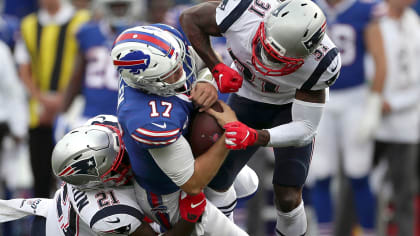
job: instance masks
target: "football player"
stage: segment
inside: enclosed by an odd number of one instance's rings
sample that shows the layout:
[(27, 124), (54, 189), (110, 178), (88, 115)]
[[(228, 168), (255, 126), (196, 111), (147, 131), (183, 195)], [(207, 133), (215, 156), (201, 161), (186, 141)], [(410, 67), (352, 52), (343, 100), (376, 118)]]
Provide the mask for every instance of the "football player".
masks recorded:
[[(123, 131), (123, 139), (130, 157), (136, 185), (137, 200), (148, 216), (164, 225), (166, 229), (170, 229), (178, 217), (178, 196), (181, 189), (189, 194), (194, 195), (200, 193), (215, 174), (227, 155), (228, 151), (224, 145), (224, 138), (220, 138), (209, 150), (194, 159), (190, 146), (185, 137), (193, 109), (191, 99), (198, 104), (202, 105), (201, 109), (205, 109), (214, 103), (217, 98), (217, 91), (210, 73), (208, 69), (200, 70), (197, 80), (194, 73), (203, 67), (192, 49), (188, 47), (186, 40), (174, 27), (161, 25), (141, 26), (128, 29), (119, 35), (115, 41), (111, 54), (114, 64), (121, 75), (118, 106), (118, 118)], [(197, 224), (196, 235), (246, 235), (246, 233), (234, 224), (211, 204), (207, 204), (201, 223)], [(202, 86), (202, 91), (198, 90), (197, 86)]]
[[(363, 235), (369, 235), (374, 234), (375, 218), (375, 203), (369, 182), (369, 174), (372, 166), (373, 148), (373, 138), (364, 138), (358, 133), (363, 119), (375, 117), (379, 121), (381, 110), (381, 95), (386, 73), (386, 66), (382, 38), (379, 28), (378, 18), (385, 13), (384, 4), (378, 1), (315, 0), (326, 14), (328, 25), (327, 31), (329, 35), (336, 44), (340, 51), (342, 62), (340, 78), (330, 89), (330, 103), (326, 108), (319, 128), (309, 180), (313, 177), (316, 179), (312, 194), (318, 222), (320, 235), (333, 235), (333, 203), (330, 193), (330, 183), (332, 177), (337, 176), (340, 157), (344, 158), (342, 162), (345, 176), (349, 177), (356, 207), (357, 218), (363, 230)], [(371, 55), (375, 63), (375, 71), (371, 87), (367, 81), (364, 59), (366, 52)], [(363, 127), (365, 133), (370, 128)], [(348, 215), (348, 211), (342, 213)]]
[[(228, 102), (241, 122), (228, 122), (230, 115), (223, 113), (216, 113), (216, 117), (225, 128), (226, 144), (229, 149), (245, 149), (230, 152), (218, 173), (208, 186), (219, 192), (223, 192), (231, 186), (236, 175), (260, 146), (274, 147), (275, 157), (275, 169), (273, 179), (277, 215), (276, 234), (292, 236), (305, 234), (308, 226), (301, 197), (303, 185), (307, 176), (313, 148), (313, 141), (327, 98), (328, 87), (334, 83), (340, 73), (341, 61), (338, 50), (325, 33), (326, 21), (324, 13), (311, 0), (287, 0), (283, 1), (269, 0), (225, 0), (221, 2), (210, 2), (197, 5), (183, 12), (180, 19), (183, 28), (193, 47), (211, 70), (221, 92), (237, 92), (230, 95)], [(212, 49), (209, 39), (209, 35), (226, 37), (228, 49), (235, 63), (230, 67), (222, 63)], [(213, 201), (213, 196), (207, 195), (208, 199)]]
[[(30, 215), (36, 215), (32, 229), (32, 235), (50, 235), (54, 236), (61, 235), (78, 235), (82, 236), (91, 235), (157, 235), (149, 223), (145, 222), (143, 211), (137, 204), (131, 179), (132, 175), (128, 158), (118, 126), (117, 117), (102, 115), (89, 121), (92, 125), (82, 126), (73, 130), (64, 136), (56, 145), (53, 152), (52, 161), (53, 170), (56, 176), (65, 182), (56, 192), (53, 199), (34, 198), (26, 199), (0, 200), (0, 222), (8, 221)], [(190, 235), (195, 226), (194, 222), (198, 220), (206, 207), (206, 200), (203, 194), (192, 196), (184, 194), (179, 197), (180, 216), (182, 217), (174, 227), (163, 235)]]

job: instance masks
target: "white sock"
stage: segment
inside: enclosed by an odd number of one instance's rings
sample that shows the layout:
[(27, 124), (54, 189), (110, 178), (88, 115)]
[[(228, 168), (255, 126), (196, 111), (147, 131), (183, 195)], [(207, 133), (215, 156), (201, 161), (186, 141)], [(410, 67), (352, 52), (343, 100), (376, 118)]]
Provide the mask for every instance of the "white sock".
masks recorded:
[(307, 230), (307, 224), (306, 213), (305, 215), (303, 200), (300, 205), (291, 211), (287, 213), (282, 212), (277, 209), (277, 218), (276, 231), (276, 235), (281, 236), (304, 236)]
[(204, 192), (208, 200), (214, 204), (217, 208), (231, 220), (233, 221), (233, 211), (236, 206), (237, 202), (236, 192), (235, 191), (232, 185), (226, 192), (218, 192), (208, 187), (204, 188)]

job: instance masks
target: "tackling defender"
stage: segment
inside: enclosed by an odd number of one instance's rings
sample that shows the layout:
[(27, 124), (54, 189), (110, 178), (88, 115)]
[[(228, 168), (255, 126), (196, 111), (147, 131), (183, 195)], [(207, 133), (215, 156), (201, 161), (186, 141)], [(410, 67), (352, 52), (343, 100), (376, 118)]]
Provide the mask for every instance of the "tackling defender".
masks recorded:
[[(246, 149), (231, 152), (216, 176), (208, 186), (222, 193), (231, 186), (236, 175), (260, 146), (274, 146), (275, 158), (275, 169), (273, 179), (277, 217), (276, 234), (292, 236), (305, 234), (307, 226), (303, 203), (301, 199), (302, 187), (307, 176), (313, 148), (313, 141), (327, 98), (328, 87), (335, 82), (339, 74), (341, 61), (338, 50), (325, 33), (326, 21), (324, 14), (315, 3), (308, 0), (288, 0), (280, 2), (275, 0), (225, 0), (221, 2), (202, 3), (187, 10), (181, 15), (181, 24), (193, 47), (211, 70), (218, 83), (219, 90), (223, 92), (238, 92), (231, 95), (228, 102), (241, 122), (228, 122), (226, 114), (220, 113), (215, 116), (225, 128), (227, 147), (231, 149)], [(212, 49), (209, 39), (209, 35), (216, 36), (225, 36), (231, 56), (235, 62), (231, 68), (221, 62)], [(213, 201), (212, 196), (208, 195), (209, 200)]]
[[(53, 199), (34, 198), (26, 199), (0, 200), (0, 221), (4, 222), (20, 218), (29, 215), (37, 215), (32, 228), (32, 235), (62, 235), (69, 236), (78, 235), (83, 236), (92, 235), (134, 235), (153, 236), (157, 234), (144, 219), (143, 211), (137, 204), (132, 183), (132, 174), (129, 161), (119, 129), (117, 118), (113, 116), (101, 115), (87, 122), (92, 125), (83, 126), (73, 130), (64, 136), (56, 145), (53, 152), (52, 161), (53, 170), (56, 176), (65, 182), (56, 192)], [(205, 208), (206, 202), (204, 194), (193, 196), (182, 195), (179, 199), (180, 212), (182, 217), (173, 229), (162, 235), (190, 235), (195, 226), (194, 222), (198, 220)], [(202, 203), (196, 207), (190, 207), (198, 202)]]

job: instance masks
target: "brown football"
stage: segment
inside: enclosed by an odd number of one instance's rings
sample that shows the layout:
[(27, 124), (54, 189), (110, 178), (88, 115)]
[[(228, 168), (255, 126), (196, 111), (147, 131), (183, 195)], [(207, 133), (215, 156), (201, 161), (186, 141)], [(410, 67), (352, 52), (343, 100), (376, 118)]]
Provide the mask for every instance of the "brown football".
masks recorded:
[[(190, 126), (190, 132), (189, 139), (192, 150), (195, 158), (207, 151), (222, 135), (224, 131), (219, 125), (214, 117), (205, 112), (197, 112), (194, 116), (192, 122)], [(221, 106), (217, 101), (212, 107), (215, 111), (219, 111), (219, 112), (223, 111)]]

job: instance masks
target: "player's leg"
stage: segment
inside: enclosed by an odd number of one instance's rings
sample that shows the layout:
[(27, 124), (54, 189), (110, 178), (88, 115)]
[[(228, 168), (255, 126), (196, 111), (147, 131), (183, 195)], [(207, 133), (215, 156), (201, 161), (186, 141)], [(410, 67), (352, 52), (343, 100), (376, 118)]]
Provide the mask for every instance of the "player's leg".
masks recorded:
[(313, 184), (309, 186), (311, 193), (311, 198), (313, 206), (314, 207), (318, 224), (318, 232), (320, 236), (329, 236), (333, 234), (333, 202), (330, 190), (330, 186), (332, 179), (336, 172), (339, 153), (339, 145), (338, 138), (336, 125), (337, 127), (336, 117), (333, 110), (332, 110), (327, 107), (323, 115), (323, 117), (318, 128), (318, 132), (315, 141), (313, 157), (311, 163), (308, 179), (314, 179)]
[(208, 200), (205, 211), (203, 215), (201, 223), (196, 224), (195, 235), (218, 236), (244, 236), (248, 234), (238, 226), (236, 225), (230, 220), (209, 201)]
[(48, 127), (38, 127), (30, 130), (29, 144), (30, 148), (30, 152), (31, 166), (34, 177), (34, 197), (44, 197), (48, 198), (50, 196), (50, 192), (51, 186), (54, 181), (51, 165), (51, 157), (52, 151), (54, 147), (53, 140), (53, 133), (52, 128)]
[[(206, 192), (206, 195), (211, 202), (217, 207), (222, 210), (231, 209), (233, 205), (231, 204), (236, 204), (236, 195), (232, 194), (232, 190), (230, 188), (233, 184), (238, 174), (257, 150), (258, 150), (258, 147), (249, 147), (245, 150), (232, 150), (213, 179), (208, 185), (213, 191)], [(237, 116), (240, 121), (254, 128), (267, 128), (266, 125), (271, 123), (272, 117), (269, 110), (266, 109), (263, 104), (243, 98), (234, 94), (230, 96), (228, 103), (236, 113)], [(252, 114), (249, 114), (249, 108), (252, 107)], [(266, 114), (263, 116), (255, 116), (255, 114)], [(224, 194), (222, 194), (228, 190), (231, 191)]]
[(363, 229), (365, 235), (370, 235), (374, 234), (375, 218), (375, 206), (376, 202), (369, 184), (369, 179), (373, 157), (373, 140), (361, 142), (357, 133), (358, 122), (363, 114), (363, 109), (362, 102), (358, 103), (357, 96), (353, 100), (353, 106), (349, 107), (345, 115), (341, 119), (342, 141), (341, 145), (343, 148), (343, 166), (345, 175), (349, 177), (354, 196), (354, 200), (356, 208), (356, 212), (359, 222)]
[[(140, 207), (147, 216), (165, 229), (169, 228), (173, 225), (180, 219), (179, 208), (179, 201), (180, 191), (164, 195), (155, 194), (143, 188), (136, 183), (134, 185), (135, 189), (136, 199)], [(218, 235), (222, 236), (241, 235), (247, 235), (244, 231), (237, 226), (230, 220), (207, 199), (207, 205), (202, 217), (201, 222), (197, 223), (195, 231), (193, 235)]]
[(32, 222), (31, 231), (31, 235), (44, 236), (46, 235), (46, 218), (41, 216), (35, 216)]
[(255, 172), (249, 166), (245, 165), (236, 177), (232, 186), (227, 191), (223, 192), (219, 192), (214, 190), (210, 188), (205, 188), (204, 192), (207, 198), (212, 200), (210, 201), (218, 207), (220, 211), (233, 221), (233, 211), (236, 207), (237, 199), (245, 198), (249, 198), (257, 191), (258, 185), (258, 177)]
[(417, 148), (415, 144), (389, 144), (388, 160), (389, 165), (388, 166), (389, 175), (393, 188), (393, 197), (395, 204), (395, 218), (398, 228), (398, 235), (414, 235), (414, 208), (415, 210), (414, 202), (416, 190), (416, 156)]
[(235, 179), (234, 184), (234, 188), (238, 199), (248, 198), (255, 194), (258, 188), (259, 180), (257, 175), (256, 172), (247, 165), (245, 165), (239, 173)]
[(275, 167), (273, 179), (275, 198), (275, 203), (277, 210), (276, 235), (299, 236), (304, 235), (307, 230), (307, 221), (304, 209), (304, 204), (302, 200), (302, 188), (307, 178), (313, 147), (312, 143), (302, 147), (295, 147), (275, 148)]

